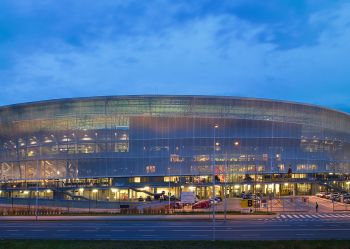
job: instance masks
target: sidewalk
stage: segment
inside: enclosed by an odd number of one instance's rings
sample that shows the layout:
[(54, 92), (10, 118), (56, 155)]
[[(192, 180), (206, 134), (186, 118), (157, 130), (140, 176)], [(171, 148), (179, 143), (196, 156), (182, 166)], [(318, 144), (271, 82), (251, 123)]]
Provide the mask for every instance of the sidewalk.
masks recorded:
[[(173, 221), (180, 220), (178, 221), (191, 220), (212, 220), (212, 215), (204, 214), (206, 215), (127, 215), (105, 216), (38, 216), (38, 220), (43, 221), (157, 221)], [(227, 220), (247, 220), (260, 219), (273, 218), (278, 215), (252, 215), (227, 215)], [(33, 216), (0, 216), (0, 221), (35, 221), (37, 217)], [(214, 216), (218, 220), (224, 220), (224, 214), (219, 214)]]

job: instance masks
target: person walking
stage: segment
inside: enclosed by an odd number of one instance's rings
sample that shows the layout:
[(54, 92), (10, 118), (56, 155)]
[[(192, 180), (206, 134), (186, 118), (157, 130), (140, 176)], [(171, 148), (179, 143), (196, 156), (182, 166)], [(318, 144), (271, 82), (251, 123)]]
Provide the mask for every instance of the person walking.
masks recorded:
[(316, 210), (316, 214), (318, 211), (318, 203), (316, 201), (316, 207), (315, 205)]

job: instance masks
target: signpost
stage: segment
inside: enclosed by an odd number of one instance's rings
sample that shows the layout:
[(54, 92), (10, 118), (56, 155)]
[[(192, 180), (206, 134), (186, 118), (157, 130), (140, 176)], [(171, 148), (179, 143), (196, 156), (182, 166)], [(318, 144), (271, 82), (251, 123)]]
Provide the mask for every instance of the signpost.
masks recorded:
[(251, 199), (244, 199), (240, 201), (240, 205), (242, 209), (241, 208), (241, 213), (253, 213), (254, 210), (253, 209), (254, 201)]

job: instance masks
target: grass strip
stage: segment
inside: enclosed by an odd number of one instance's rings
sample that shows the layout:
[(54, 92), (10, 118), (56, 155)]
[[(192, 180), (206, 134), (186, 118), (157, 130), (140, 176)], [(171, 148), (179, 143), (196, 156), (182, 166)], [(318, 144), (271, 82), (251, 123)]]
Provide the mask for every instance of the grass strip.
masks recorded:
[(51, 240), (0, 240), (0, 249), (79, 249), (158, 249), (232, 249), (237, 248), (241, 249), (245, 248), (250, 249), (350, 249), (350, 241), (332, 240), (302, 241), (295, 240), (297, 241), (219, 241), (215, 242), (207, 241), (95, 241)]

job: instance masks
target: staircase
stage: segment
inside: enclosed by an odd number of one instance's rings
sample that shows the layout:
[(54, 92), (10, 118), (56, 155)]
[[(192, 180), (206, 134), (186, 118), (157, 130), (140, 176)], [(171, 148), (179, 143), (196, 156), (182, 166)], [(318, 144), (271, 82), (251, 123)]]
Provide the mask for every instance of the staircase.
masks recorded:
[(346, 191), (342, 188), (335, 185), (330, 182), (323, 180), (318, 180), (319, 185), (322, 185), (327, 187), (328, 188), (333, 190), (337, 192), (348, 192)]
[(51, 189), (55, 192), (61, 193), (72, 198), (74, 200), (88, 200), (90, 199), (83, 196), (75, 195), (67, 191), (59, 189), (53, 188), (55, 189)]

